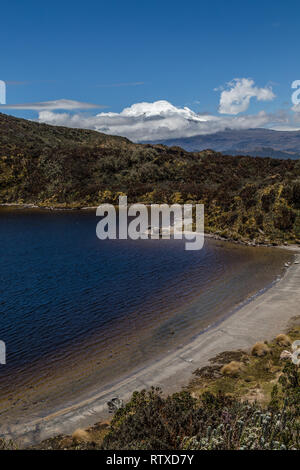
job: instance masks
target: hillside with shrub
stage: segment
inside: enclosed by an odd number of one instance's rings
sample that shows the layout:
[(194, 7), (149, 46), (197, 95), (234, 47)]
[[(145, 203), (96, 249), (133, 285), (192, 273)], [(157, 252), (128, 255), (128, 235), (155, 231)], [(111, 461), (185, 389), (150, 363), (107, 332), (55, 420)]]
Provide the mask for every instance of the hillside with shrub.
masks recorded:
[(300, 328), (296, 325), (287, 335), (281, 333), (272, 342), (255, 344), (250, 352), (240, 351), (225, 352), (212, 359), (209, 365), (193, 372), (195, 377), (186, 389), (165, 398), (159, 389), (134, 393), (130, 402), (116, 413), (102, 441), (102, 449), (195, 450), (283, 450), (300, 449), (300, 368), (293, 364), (289, 356), (292, 342), (299, 338)]
[[(256, 343), (250, 351), (227, 351), (210, 360), (210, 364), (194, 371), (194, 377), (182, 391), (167, 396), (158, 388), (133, 392), (131, 400), (115, 412), (111, 422), (100, 422), (87, 429), (76, 429), (72, 436), (58, 436), (44, 441), (33, 447), (37, 449), (102, 450), (174, 450), (178, 451), (195, 450), (300, 450), (300, 368), (291, 361), (292, 343), (300, 337), (299, 316), (287, 334), (280, 334), (273, 341)], [(11, 448), (15, 444), (0, 440), (0, 447)]]
[(78, 208), (97, 205), (103, 202), (118, 203), (118, 194), (127, 194), (129, 202), (162, 203), (182, 203), (187, 202), (204, 203), (206, 215), (205, 223), (207, 232), (218, 234), (222, 237), (254, 243), (294, 243), (300, 240), (300, 161), (238, 156), (226, 156), (209, 150), (189, 153), (178, 147), (135, 144), (124, 138), (105, 135), (94, 131), (49, 126), (0, 114), (0, 204), (33, 204), (41, 207)]

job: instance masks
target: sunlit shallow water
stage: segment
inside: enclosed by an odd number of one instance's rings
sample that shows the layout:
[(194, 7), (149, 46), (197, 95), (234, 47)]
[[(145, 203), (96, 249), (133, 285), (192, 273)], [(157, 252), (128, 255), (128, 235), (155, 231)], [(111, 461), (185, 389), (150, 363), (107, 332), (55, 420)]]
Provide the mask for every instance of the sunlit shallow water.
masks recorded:
[(181, 240), (99, 241), (95, 233), (97, 219), (94, 212), (77, 212), (2, 209), (0, 213), (0, 337), (7, 345), (7, 364), (0, 367), (0, 424), (21, 423), (29, 417), (43, 416), (71, 404), (154, 360), (186, 343), (205, 328), (219, 320), (247, 299), (272, 283), (283, 271), (283, 265), (291, 255), (280, 250), (261, 248), (252, 248), (206, 239), (203, 251), (185, 251)]

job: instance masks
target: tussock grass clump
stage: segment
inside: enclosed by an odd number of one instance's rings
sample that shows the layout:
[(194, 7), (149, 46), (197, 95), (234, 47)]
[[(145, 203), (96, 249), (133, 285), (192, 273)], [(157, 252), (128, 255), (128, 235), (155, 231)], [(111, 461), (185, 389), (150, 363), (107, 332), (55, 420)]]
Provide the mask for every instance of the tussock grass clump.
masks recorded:
[(262, 357), (268, 354), (270, 351), (269, 347), (264, 343), (260, 342), (258, 342), (252, 347), (251, 354), (252, 356), (261, 357)]
[(292, 353), (290, 351), (284, 350), (281, 352), (280, 359), (281, 360), (292, 360)]
[(236, 377), (239, 373), (241, 369), (242, 364), (241, 363), (236, 361), (233, 361), (228, 364), (224, 365), (221, 369), (221, 374), (224, 375), (232, 377)]
[(90, 441), (90, 436), (88, 432), (84, 430), (79, 428), (80, 429), (75, 430), (73, 434), (72, 435), (73, 442), (76, 444), (86, 443)]
[(291, 345), (291, 339), (285, 334), (279, 334), (276, 338), (276, 342), (278, 345), (286, 347)]

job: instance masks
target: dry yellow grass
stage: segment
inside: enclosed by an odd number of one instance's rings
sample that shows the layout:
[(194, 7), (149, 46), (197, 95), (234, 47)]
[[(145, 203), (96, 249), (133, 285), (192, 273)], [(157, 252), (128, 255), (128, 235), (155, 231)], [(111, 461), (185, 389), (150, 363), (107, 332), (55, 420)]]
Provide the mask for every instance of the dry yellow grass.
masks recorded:
[(257, 342), (252, 348), (251, 353), (252, 356), (262, 357), (269, 353), (269, 348), (266, 344), (261, 342)]
[(276, 343), (281, 346), (285, 346), (286, 347), (291, 345), (291, 339), (285, 334), (279, 334), (276, 338)]
[(89, 442), (90, 440), (90, 436), (88, 432), (82, 429), (76, 429), (72, 435), (73, 442), (76, 444)]
[(225, 365), (221, 368), (221, 373), (224, 375), (232, 377), (236, 377), (241, 369), (242, 365), (241, 363), (236, 361), (233, 361)]

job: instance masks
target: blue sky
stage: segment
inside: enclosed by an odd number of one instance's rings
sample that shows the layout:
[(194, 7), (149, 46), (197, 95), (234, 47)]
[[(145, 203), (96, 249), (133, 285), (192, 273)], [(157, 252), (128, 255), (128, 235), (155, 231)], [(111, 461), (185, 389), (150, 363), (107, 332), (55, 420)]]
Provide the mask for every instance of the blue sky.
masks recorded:
[[(248, 108), (240, 114), (276, 113), (280, 110), (291, 111), (291, 83), (300, 78), (298, 46), (300, 3), (292, 0), (287, 2), (262, 0), (240, 1), (168, 1), (89, 1), (81, 2), (62, 1), (43, 2), (30, 0), (1, 3), (0, 54), (1, 58), (0, 78), (7, 83), (7, 105), (50, 101), (64, 99), (106, 106), (104, 110), (80, 109), (80, 115), (93, 116), (99, 111), (118, 113), (136, 103), (166, 101), (179, 108), (186, 106), (196, 113), (211, 113), (217, 116), (219, 111), (221, 87), (238, 78), (253, 79), (253, 87), (273, 90), (274, 98), (261, 101), (254, 97), (250, 99)], [(17, 116), (32, 118), (38, 117), (38, 111), (12, 109), (4, 111)], [(61, 109), (50, 111), (55, 114), (65, 112)]]

